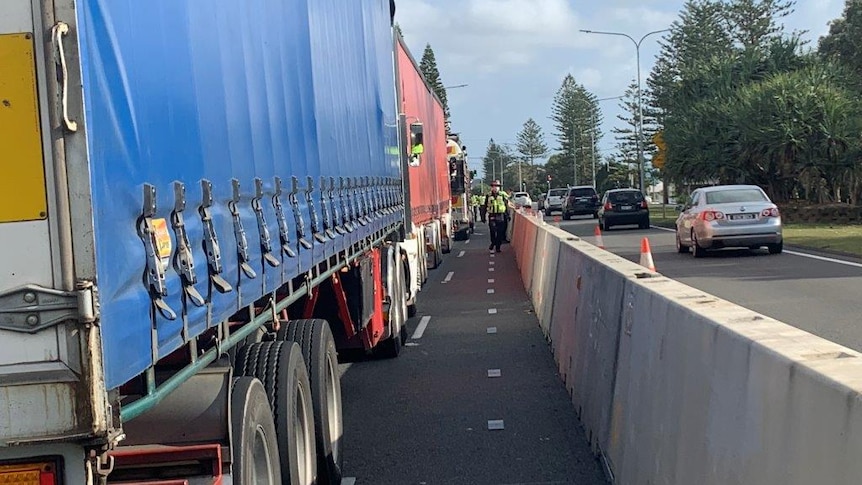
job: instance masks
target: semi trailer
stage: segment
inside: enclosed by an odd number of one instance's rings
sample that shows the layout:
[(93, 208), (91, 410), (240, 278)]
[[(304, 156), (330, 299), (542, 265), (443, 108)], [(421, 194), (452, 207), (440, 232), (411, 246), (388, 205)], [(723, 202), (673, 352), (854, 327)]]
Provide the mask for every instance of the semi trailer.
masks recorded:
[(393, 30), (392, 1), (275, 0), (3, 0), (0, 11), (0, 235), (0, 484), (340, 483), (344, 439), (338, 357), (350, 350), (397, 358), (405, 339), (408, 314), (415, 313), (418, 293), (430, 267), (437, 266), (448, 243), (448, 194), (444, 190), (446, 140), (439, 100), (402, 60), (410, 52)]

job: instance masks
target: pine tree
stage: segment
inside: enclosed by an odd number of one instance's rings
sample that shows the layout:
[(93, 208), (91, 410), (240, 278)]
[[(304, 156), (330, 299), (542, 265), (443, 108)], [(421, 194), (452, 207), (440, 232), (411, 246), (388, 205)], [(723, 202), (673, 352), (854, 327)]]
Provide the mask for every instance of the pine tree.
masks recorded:
[(524, 124), (522, 131), (517, 136), (517, 147), (518, 151), (525, 159), (529, 161), (530, 166), (534, 166), (536, 158), (542, 158), (546, 156), (548, 152), (548, 147), (544, 140), (541, 127), (530, 117)]
[(727, 6), (726, 13), (735, 42), (743, 49), (762, 49), (767, 47), (771, 41), (782, 36), (784, 32), (783, 26), (780, 22), (785, 17), (792, 13), (795, 0), (734, 0)]
[(602, 118), (598, 105), (597, 97), (575, 81), (573, 76), (567, 75), (555, 96), (552, 108), (552, 118), (555, 122), (556, 136), (560, 146), (559, 150), (565, 158), (571, 170), (563, 178), (575, 185), (592, 181), (592, 159), (599, 156), (597, 143), (602, 136), (599, 128)]
[(500, 180), (504, 187), (509, 188), (513, 187), (517, 185), (517, 170), (512, 170), (512, 166), (514, 162), (514, 157), (508, 148), (505, 145), (497, 144), (492, 137), (489, 141), (483, 161), (483, 167), (486, 179), (489, 183), (495, 180)]
[[(615, 134), (617, 154), (616, 160), (639, 171), (639, 161), (638, 130), (639, 112), (636, 82), (632, 82), (624, 93), (624, 97), (620, 103), (620, 107), (624, 112), (616, 117), (625, 124), (620, 128), (615, 128), (611, 131)], [(643, 132), (640, 137), (641, 145), (644, 152), (644, 164), (650, 158), (655, 151), (655, 146), (652, 141), (657, 129), (654, 112), (644, 105), (643, 114)], [(649, 168), (645, 166), (645, 173)], [(649, 184), (645, 180), (645, 187)]]
[(420, 64), (420, 69), (424, 77), (443, 104), (444, 116), (447, 122), (450, 116), (448, 104), (446, 90), (444, 86), (438, 69), (434, 52), (430, 44), (426, 44)]
[(404, 35), (399, 23), (396, 22), (394, 25), (394, 28), (398, 35), (399, 36), (404, 39)]

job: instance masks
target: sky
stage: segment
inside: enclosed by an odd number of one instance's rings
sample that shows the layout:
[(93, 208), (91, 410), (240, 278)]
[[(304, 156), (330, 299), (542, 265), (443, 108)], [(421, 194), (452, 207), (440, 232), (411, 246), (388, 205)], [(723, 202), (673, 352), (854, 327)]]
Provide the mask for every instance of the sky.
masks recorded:
[[(396, 19), (415, 58), (420, 59), (426, 44), (432, 45), (444, 86), (468, 85), (447, 90), (453, 132), (459, 133), (468, 150), (471, 167), (481, 172), (481, 159), (491, 138), (500, 143), (514, 143), (525, 121), (532, 117), (543, 129), (546, 141), (552, 150), (558, 147), (550, 118), (553, 98), (565, 75), (570, 74), (600, 99), (621, 96), (637, 74), (635, 47), (631, 41), (623, 37), (580, 33), (579, 29), (623, 32), (637, 39), (649, 32), (668, 28), (679, 16), (684, 0), (396, 0)], [(805, 31), (804, 37), (814, 47), (818, 38), (828, 32), (828, 23), (842, 14), (845, 0), (798, 0), (793, 14), (784, 19), (786, 31)], [(604, 117), (602, 128), (604, 135), (599, 145), (602, 154), (610, 153), (615, 143), (611, 129), (620, 125), (618, 99), (600, 102)], [(644, 84), (652, 68), (662, 33), (646, 38), (641, 47), (641, 71)]]

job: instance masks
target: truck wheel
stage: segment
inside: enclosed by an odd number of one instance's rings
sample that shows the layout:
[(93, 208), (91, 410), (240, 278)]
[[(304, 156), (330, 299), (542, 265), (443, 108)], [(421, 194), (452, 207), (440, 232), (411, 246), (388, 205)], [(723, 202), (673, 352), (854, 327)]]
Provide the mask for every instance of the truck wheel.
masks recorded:
[(320, 483), (330, 483), (339, 484), (342, 477), (343, 456), (340, 449), (343, 429), (341, 390), (336, 346), (328, 322), (320, 319), (290, 321), (280, 329), (276, 335), (276, 340), (296, 342), (300, 347), (306, 363), (311, 387), (317, 455), (317, 466)]
[(265, 339), (267, 334), (263, 327), (258, 327), (252, 334), (248, 336), (239, 343), (227, 351), (231, 364), (236, 368), (237, 355), (244, 347), (261, 341)]
[(402, 309), (402, 302), (404, 298), (403, 289), (399, 283), (392, 297), (392, 301), (390, 305), (390, 320), (391, 334), (387, 339), (379, 343), (377, 349), (380, 356), (386, 358), (397, 358), (400, 354), (402, 345), (406, 342), (405, 331), (403, 327), (405, 318)]
[[(237, 357), (237, 365), (235, 370), (243, 375), (256, 377), (263, 383), (272, 406), (276, 434), (284, 484), (307, 485), (317, 483), (314, 417), (312, 409), (312, 400), (308, 372), (302, 358), (302, 352), (298, 345), (291, 342), (275, 341), (252, 344), (241, 350)], [(244, 481), (240, 483), (256, 483), (252, 481)]]
[(281, 485), (282, 481), (277, 435), (272, 412), (269, 405), (269, 400), (262, 384), (258, 379), (251, 377), (239, 377), (233, 381), (231, 397), (231, 445), (233, 452), (233, 481), (239, 483)]

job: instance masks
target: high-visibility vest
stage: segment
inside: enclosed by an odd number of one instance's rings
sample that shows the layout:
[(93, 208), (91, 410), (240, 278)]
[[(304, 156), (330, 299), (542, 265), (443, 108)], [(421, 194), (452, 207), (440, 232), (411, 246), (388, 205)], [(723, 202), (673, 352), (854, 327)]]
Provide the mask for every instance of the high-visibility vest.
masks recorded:
[(506, 212), (507, 206), (507, 202), (506, 198), (503, 194), (500, 193), (496, 194), (489, 194), (486, 199), (486, 204), (488, 212), (494, 214), (501, 214)]

